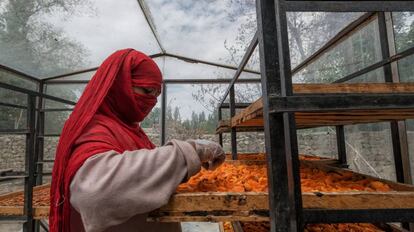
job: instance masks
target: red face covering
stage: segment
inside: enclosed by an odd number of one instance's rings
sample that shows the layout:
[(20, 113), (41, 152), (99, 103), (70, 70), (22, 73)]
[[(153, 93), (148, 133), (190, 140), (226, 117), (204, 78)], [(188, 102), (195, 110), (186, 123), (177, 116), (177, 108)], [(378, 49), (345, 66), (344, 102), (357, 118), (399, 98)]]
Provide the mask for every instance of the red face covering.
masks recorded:
[(151, 149), (155, 147), (137, 124), (146, 117), (156, 103), (156, 97), (145, 94), (134, 94), (132, 86), (152, 88), (160, 92), (162, 79), (161, 73), (157, 66), (152, 59), (141, 53), (131, 49), (125, 49), (114, 53), (103, 62), (83, 93), (71, 115), (64, 125), (57, 149), (55, 162), (52, 175), (51, 197), (49, 224), (51, 232), (70, 232), (70, 215), (71, 211), (69, 186), (72, 179), (78, 170), (89, 157), (107, 151), (112, 150), (122, 153), (127, 150), (134, 150), (146, 148)]
[[(162, 91), (161, 90), (161, 86), (160, 71), (157, 69), (149, 68), (157, 65), (151, 60), (142, 62), (136, 69), (132, 70), (132, 87), (140, 87), (145, 88), (154, 89), (158, 92)], [(139, 114), (137, 118), (139, 122), (143, 120), (149, 113), (156, 104), (157, 100), (156, 96), (148, 94), (144, 94), (134, 93), (135, 102), (137, 107), (136, 109)]]

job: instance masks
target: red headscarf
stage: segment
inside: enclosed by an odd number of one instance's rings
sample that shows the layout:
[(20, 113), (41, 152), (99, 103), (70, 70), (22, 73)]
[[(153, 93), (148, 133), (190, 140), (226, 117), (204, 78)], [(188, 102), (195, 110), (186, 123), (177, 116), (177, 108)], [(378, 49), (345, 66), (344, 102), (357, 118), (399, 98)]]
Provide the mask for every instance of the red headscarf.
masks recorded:
[(138, 125), (156, 104), (156, 97), (148, 94), (138, 94), (133, 92), (132, 86), (152, 88), (161, 91), (162, 75), (154, 61), (144, 54), (132, 49), (124, 49), (116, 52), (107, 58), (99, 68), (82, 95), (69, 118), (64, 125), (57, 149), (52, 178), (49, 224), (51, 232), (70, 232), (70, 183), (77, 171), (88, 158), (96, 154), (111, 150), (121, 153), (127, 150), (135, 150), (145, 148), (151, 149), (155, 147)]

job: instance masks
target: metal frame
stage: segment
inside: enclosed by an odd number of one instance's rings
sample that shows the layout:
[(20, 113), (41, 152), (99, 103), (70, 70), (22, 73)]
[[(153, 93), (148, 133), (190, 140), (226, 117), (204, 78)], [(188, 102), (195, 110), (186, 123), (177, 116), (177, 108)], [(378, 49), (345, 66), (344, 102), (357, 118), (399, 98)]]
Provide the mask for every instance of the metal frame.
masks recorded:
[[(236, 67), (229, 65), (214, 62), (197, 59), (170, 53), (156, 53), (158, 54), (149, 55), (149, 57), (153, 58), (170, 57), (175, 58), (182, 61), (192, 63), (199, 63), (211, 66), (229, 69), (233, 70), (237, 70), (237, 67)], [(67, 77), (75, 75), (90, 72), (95, 71), (100, 67), (93, 67), (95, 68), (90, 68), (73, 72), (63, 74), (55, 76), (42, 79), (41, 80), (48, 84), (55, 83), (84, 83), (88, 81), (89, 80), (64, 80), (56, 81), (60, 78)], [(260, 72), (253, 70), (247, 69), (243, 69), (242, 72), (250, 73), (255, 74), (260, 74)]]
[[(2, 173), (1, 181), (20, 179), (24, 179), (24, 204), (23, 215), (18, 217), (10, 216), (1, 216), (0, 221), (6, 220), (9, 221), (23, 221), (23, 231), (26, 232), (39, 231), (40, 225), (33, 217), (33, 187), (38, 184), (41, 184), (43, 171), (42, 166), (43, 162), (37, 162), (43, 159), (43, 144), (44, 120), (43, 99), (47, 99), (60, 102), (62, 103), (74, 105), (75, 103), (67, 100), (52, 96), (43, 93), (44, 85), (43, 81), (37, 80), (39, 92), (18, 87), (0, 82), (0, 88), (15, 91), (27, 95), (27, 106), (23, 106), (5, 103), (0, 103), (1, 106), (4, 106), (21, 109), (26, 109), (27, 117), (26, 129), (22, 129), (0, 130), (0, 134), (26, 134), (25, 169), (23, 173), (10, 171), (12, 172)], [(15, 74), (19, 75), (21, 74), (16, 72)]]
[[(257, 7), (260, 56), (261, 62), (264, 115), (266, 142), (266, 150), (268, 155), (269, 199), (271, 226), (272, 231), (302, 231), (305, 222), (324, 222), (393, 221), (414, 221), (414, 209), (360, 210), (303, 210), (301, 205), (300, 188), (298, 176), (297, 149), (297, 141), (295, 125), (292, 115), (298, 111), (322, 111), (354, 109), (393, 108), (399, 107), (414, 108), (414, 101), (408, 101), (403, 98), (413, 98), (414, 94), (396, 94), (392, 95), (382, 94), (363, 94), (293, 95), (291, 77), (352, 33), (368, 21), (372, 19), (373, 13), (366, 13), (343, 30), (323, 47), (292, 70), (290, 66), (286, 17), (286, 11), (336, 11), (340, 12), (349, 11), (406, 11), (414, 8), (414, 3), (407, 1), (309, 1), (257, 0)], [(383, 12), (378, 14), (383, 60), (336, 81), (341, 82), (347, 81), (378, 68), (383, 68), (387, 81), (392, 81), (391, 63), (410, 55), (414, 54), (414, 48), (405, 50), (399, 54), (389, 54), (385, 16)], [(405, 169), (409, 168), (407, 153), (402, 157), (401, 151), (407, 146), (400, 137), (401, 133), (398, 129), (398, 125), (394, 122), (392, 127), (393, 149), (399, 181), (404, 181), (403, 177), (408, 175)], [(344, 130), (343, 126), (336, 126), (339, 161), (346, 166), (346, 154)], [(227, 91), (222, 100), (226, 99), (229, 91)], [(227, 89), (232, 90), (234, 82)], [(245, 58), (251, 50), (247, 49)]]
[[(264, 103), (265, 134), (268, 157), (270, 215), (272, 231), (301, 231), (305, 222), (346, 222), (380, 220), (391, 220), (412, 221), (414, 218), (412, 210), (337, 210), (328, 212), (323, 210), (303, 210), (301, 205), (296, 128), (293, 116), (297, 110), (312, 111), (323, 111), (341, 108), (346, 109), (371, 107), (377, 96), (384, 100), (381, 107), (414, 107), (414, 100), (403, 100), (413, 95), (398, 94), (394, 96), (380, 95), (324, 95), (297, 96), (292, 93), (291, 77), (351, 34), (372, 17), (374, 13), (366, 13), (342, 30), (320, 49), (292, 70), (290, 66), (286, 19), (286, 11), (334, 11), (341, 12), (364, 11), (414, 11), (414, 4), (410, 1), (300, 1), (278, 0), (257, 0), (258, 30), (238, 67), (190, 58), (167, 53), (162, 46), (151, 18), (141, 0), (137, 0), (163, 53), (151, 55), (151, 57), (171, 57), (192, 63), (200, 63), (235, 70), (236, 72), (232, 79), (216, 80), (175, 79), (165, 80), (162, 97), (161, 142), (165, 143), (165, 123), (166, 89), (168, 84), (230, 83), (218, 108), (220, 120), (223, 108), (229, 108), (232, 116), (236, 108), (247, 106), (234, 101), (234, 86), (236, 81), (245, 83), (261, 81)], [(24, 73), (0, 65), (1, 68), (28, 80), (38, 83), (39, 92), (29, 90), (1, 83), (0, 87), (27, 94), (28, 98), (28, 106), (21, 106), (0, 102), (1, 106), (13, 107), (27, 110), (28, 129), (1, 130), (0, 133), (17, 134), (26, 134), (26, 154), (25, 175), (8, 177), (25, 178), (25, 215), (20, 217), (0, 217), (0, 220), (25, 220), (24, 231), (33, 231), (34, 227), (32, 215), (32, 187), (42, 182), (42, 175), (49, 175), (42, 170), (43, 163), (54, 162), (50, 160), (43, 160), (43, 139), (47, 136), (60, 136), (56, 134), (44, 134), (44, 112), (55, 111), (67, 111), (72, 109), (44, 109), (43, 99), (53, 100), (66, 104), (74, 105), (74, 102), (42, 93), (45, 84), (81, 84), (89, 81), (63, 80), (58, 82), (59, 78), (93, 71), (98, 68), (92, 68), (47, 78), (42, 80)], [(387, 41), (383, 38), (390, 38), (390, 27), (385, 31), (386, 23), (383, 13), (379, 13), (379, 20), (383, 60), (339, 80), (336, 82), (343, 82), (378, 68), (384, 68), (388, 82), (397, 75), (394, 63), (401, 58), (414, 54), (414, 49), (409, 49), (398, 54), (392, 52), (393, 46), (386, 48), (386, 44), (394, 44), (393, 40)], [(393, 148), (396, 159), (396, 168), (398, 173), (398, 180), (407, 182), (408, 154), (406, 150), (407, 142), (401, 122), (393, 126)], [(259, 43), (262, 73), (244, 68), (255, 48)], [(339, 159), (346, 165), (346, 153), (343, 127), (337, 126), (337, 135)], [(242, 72), (261, 74), (261, 79), (238, 79)], [(237, 158), (236, 132), (232, 130), (232, 148), (233, 158)], [(228, 95), (230, 95), (230, 103), (224, 103)], [(328, 102), (328, 106), (320, 105), (321, 101)], [(346, 99), (338, 105), (340, 98)], [(38, 101), (36, 111), (36, 97)], [(364, 99), (363, 105), (359, 102)]]

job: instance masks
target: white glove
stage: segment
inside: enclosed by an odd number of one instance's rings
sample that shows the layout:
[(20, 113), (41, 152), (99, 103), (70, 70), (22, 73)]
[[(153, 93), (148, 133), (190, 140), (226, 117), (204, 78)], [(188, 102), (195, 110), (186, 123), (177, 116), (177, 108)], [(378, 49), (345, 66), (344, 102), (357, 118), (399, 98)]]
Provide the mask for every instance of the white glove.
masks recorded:
[(217, 143), (206, 140), (187, 140), (195, 149), (199, 157), (203, 167), (208, 170), (213, 170), (215, 169), (223, 163), (226, 157), (224, 152), (221, 146)]

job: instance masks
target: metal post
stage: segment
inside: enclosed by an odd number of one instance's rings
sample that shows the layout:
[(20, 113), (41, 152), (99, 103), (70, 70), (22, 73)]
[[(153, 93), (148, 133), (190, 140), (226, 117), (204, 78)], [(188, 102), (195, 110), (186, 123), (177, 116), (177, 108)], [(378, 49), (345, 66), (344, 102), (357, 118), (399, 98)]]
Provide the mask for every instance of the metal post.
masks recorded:
[[(404, 146), (408, 146), (407, 144), (403, 144), (400, 137), (400, 132), (398, 124), (398, 121), (392, 121), (390, 124), (394, 158), (397, 181), (403, 183), (405, 182), (404, 177), (404, 167), (402, 155), (402, 150), (409, 150), (402, 147)], [(385, 59), (390, 57), (390, 48), (388, 39), (387, 26), (386, 20), (384, 12), (378, 12), (378, 16), (379, 36), (381, 48), (382, 58)], [(383, 67), (384, 72), (385, 82), (390, 82), (390, 83), (394, 82), (393, 77), (391, 65), (389, 63)]]
[[(220, 122), (222, 119), (222, 106), (223, 105), (219, 104), (218, 109), (218, 121)], [(219, 133), (219, 143), (223, 148), (223, 134), (221, 133)]]
[[(43, 135), (44, 133), (44, 129), (45, 113), (43, 110), (44, 106), (43, 102), (43, 98), (41, 95), (38, 99), (37, 110), (38, 108), (37, 115), (36, 140), (35, 139), (36, 144), (35, 149), (35, 160), (36, 178), (35, 185), (41, 185), (43, 182), (43, 175), (42, 177), (43, 169), (43, 163), (40, 163), (43, 161), (44, 155), (44, 137), (38, 135)], [(39, 90), (42, 95), (45, 91), (44, 90), (44, 83), (42, 80), (39, 85)]]
[(161, 135), (160, 144), (161, 146), (165, 144), (166, 136), (166, 130), (165, 126), (166, 116), (166, 92), (167, 86), (164, 82), (162, 86), (161, 101), (161, 119), (160, 117), (161, 123)]
[(26, 144), (25, 167), (25, 172), (27, 176), (25, 179), (24, 190), (24, 214), (27, 218), (27, 221), (23, 225), (23, 232), (32, 232), (34, 229), (33, 210), (32, 206), (33, 200), (33, 188), (35, 179), (34, 178), (34, 173), (35, 167), (34, 162), (35, 162), (34, 158), (35, 148), (34, 150), (35, 142), (35, 127), (36, 119), (35, 121), (36, 113), (36, 96), (28, 94), (27, 102), (28, 106), (27, 111), (27, 121), (28, 133), (26, 137)]
[(296, 127), (293, 113), (269, 113), (269, 101), (270, 95), (280, 96), (284, 97), (292, 95), (292, 84), (286, 15), (284, 7), (285, 2), (281, 0), (257, 0), (256, 5), (259, 41), (263, 104), (266, 149), (268, 168), (270, 221), (272, 232), (281, 231), (303, 231), (302, 206), (300, 184), (298, 151), (297, 144)]
[[(236, 128), (232, 127), (231, 128), (231, 147), (232, 159), (235, 160), (237, 159), (237, 141)], [(235, 116), (235, 101), (234, 84), (230, 89), (230, 100), (229, 104), (230, 108), (230, 121), (232, 117)]]
[[(43, 161), (44, 153), (44, 137), (39, 135), (44, 135), (44, 127), (45, 113), (43, 110), (43, 98), (41, 95), (38, 97), (37, 108), (38, 110), (36, 111), (37, 115), (37, 125), (35, 129), (35, 146), (34, 165), (36, 176), (34, 186), (43, 184), (43, 165), (44, 165)], [(36, 232), (40, 232), (40, 220), (35, 220), (34, 231)], [(45, 91), (44, 86), (44, 82), (40, 80), (39, 87), (39, 91), (42, 95)]]
[[(394, 159), (397, 181), (409, 184), (412, 183), (410, 162), (406, 126), (405, 121), (400, 121), (390, 122), (393, 147)], [(382, 46), (382, 54), (385, 55), (391, 56), (396, 54), (394, 31), (391, 12), (380, 12), (378, 16), (381, 46), (383, 42), (385, 46)], [(386, 82), (394, 82), (399, 83), (400, 81), (397, 63), (396, 62), (384, 67), (384, 71), (385, 77)], [(414, 223), (402, 223), (403, 228), (414, 231)], [(385, 38), (381, 38), (382, 36), (386, 36)]]
[(336, 126), (336, 136), (337, 144), (338, 158), (339, 162), (342, 167), (348, 167), (347, 162), (347, 157), (346, 150), (345, 139), (344, 126), (342, 125), (338, 125), (340, 126)]

